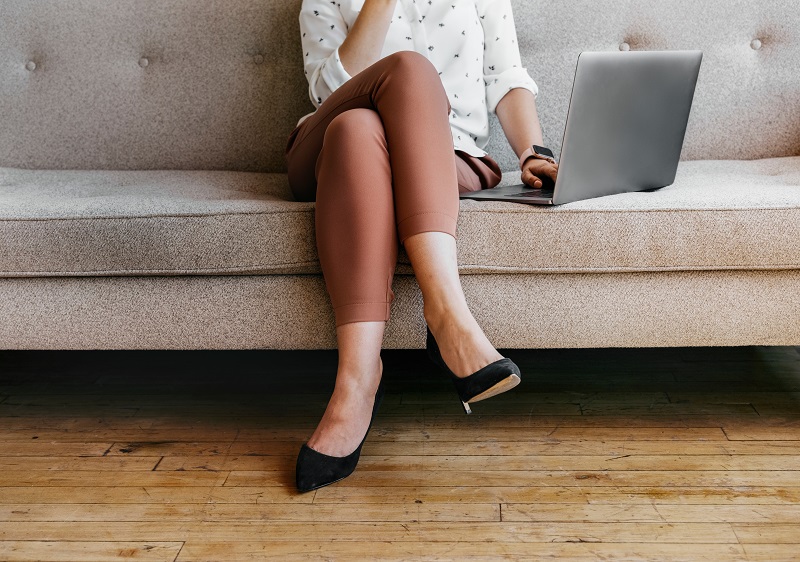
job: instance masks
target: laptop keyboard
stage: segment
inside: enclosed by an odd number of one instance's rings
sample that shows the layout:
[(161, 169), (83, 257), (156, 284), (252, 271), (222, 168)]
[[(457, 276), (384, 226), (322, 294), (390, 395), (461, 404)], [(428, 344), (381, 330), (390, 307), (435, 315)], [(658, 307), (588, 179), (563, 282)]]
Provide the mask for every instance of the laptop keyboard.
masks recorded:
[(518, 193), (510, 194), (505, 195), (511, 197), (527, 197), (548, 198), (552, 198), (554, 193), (553, 191), (534, 190), (536, 191), (527, 191)]

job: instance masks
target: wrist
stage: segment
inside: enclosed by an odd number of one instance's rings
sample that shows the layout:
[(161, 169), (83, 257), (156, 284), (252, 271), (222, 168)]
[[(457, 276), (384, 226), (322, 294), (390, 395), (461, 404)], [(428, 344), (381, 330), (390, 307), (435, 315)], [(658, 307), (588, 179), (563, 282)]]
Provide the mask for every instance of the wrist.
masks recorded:
[(552, 151), (549, 149), (540, 145), (533, 144), (526, 148), (520, 156), (519, 161), (520, 170), (523, 170), (525, 162), (529, 159), (533, 158), (545, 160), (555, 165), (555, 159)]

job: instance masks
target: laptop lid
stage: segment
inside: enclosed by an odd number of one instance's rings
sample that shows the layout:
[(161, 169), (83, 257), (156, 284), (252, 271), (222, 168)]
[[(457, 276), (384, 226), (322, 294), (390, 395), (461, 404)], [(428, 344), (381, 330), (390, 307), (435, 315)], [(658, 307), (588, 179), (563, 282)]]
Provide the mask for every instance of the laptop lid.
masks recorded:
[(675, 51), (582, 52), (578, 59), (559, 162), (559, 169), (553, 200), (554, 205), (605, 195), (658, 188), (674, 183), (702, 58), (702, 51)]

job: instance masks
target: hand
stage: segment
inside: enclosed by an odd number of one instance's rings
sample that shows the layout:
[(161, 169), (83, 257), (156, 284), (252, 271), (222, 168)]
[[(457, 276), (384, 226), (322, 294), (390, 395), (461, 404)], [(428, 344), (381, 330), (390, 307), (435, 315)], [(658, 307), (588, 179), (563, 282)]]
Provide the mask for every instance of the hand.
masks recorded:
[(521, 181), (531, 187), (538, 188), (544, 188), (550, 190), (554, 188), (558, 170), (558, 163), (552, 164), (549, 161), (538, 158), (529, 158), (523, 165), (523, 170), (521, 176)]

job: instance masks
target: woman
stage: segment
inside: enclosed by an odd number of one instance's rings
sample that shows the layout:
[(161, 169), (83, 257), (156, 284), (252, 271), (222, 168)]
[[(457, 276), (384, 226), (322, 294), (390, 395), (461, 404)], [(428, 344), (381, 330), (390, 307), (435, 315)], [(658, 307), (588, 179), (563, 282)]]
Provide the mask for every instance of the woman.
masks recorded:
[(538, 88), (521, 64), (509, 0), (340, 0), (302, 0), (300, 20), (305, 72), (315, 111), (302, 117), (287, 140), (286, 153), (290, 186), (297, 201), (315, 201), (316, 244), (325, 282), (334, 310), (339, 357), (335, 388), (319, 425), (297, 457), (297, 490), (309, 491), (345, 478), (354, 470), (382, 394), (380, 349), (394, 294), (391, 288), (399, 244), (404, 244), (423, 296), (429, 356), (449, 375), (468, 414), (469, 404), (506, 391), (520, 382), (519, 368), (493, 347), (469, 311), (459, 280), (456, 257), (456, 227), (460, 192), (495, 187), (503, 178), (498, 164), (482, 149), (488, 142), (488, 113), (496, 113), (513, 150), (522, 157), (522, 181), (537, 188), (555, 181), (558, 165), (530, 151), (531, 144), (543, 144), (535, 103)]

